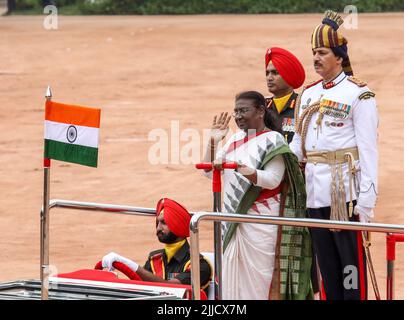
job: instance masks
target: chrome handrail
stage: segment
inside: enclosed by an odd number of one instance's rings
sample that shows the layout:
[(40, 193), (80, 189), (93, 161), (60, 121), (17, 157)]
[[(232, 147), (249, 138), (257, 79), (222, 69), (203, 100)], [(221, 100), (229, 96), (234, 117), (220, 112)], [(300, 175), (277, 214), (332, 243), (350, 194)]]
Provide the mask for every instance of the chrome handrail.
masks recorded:
[(128, 206), (89, 202), (74, 201), (68, 200), (56, 199), (52, 199), (49, 204), (50, 209), (55, 208), (61, 208), (81, 210), (85, 210), (107, 212), (111, 212), (119, 214), (134, 215), (151, 216), (155, 216), (156, 212), (155, 208), (151, 208)]
[(43, 204), (40, 214), (41, 220), (40, 251), (40, 268), (41, 290), (41, 298), (47, 300), (49, 296), (49, 227), (49, 215), (51, 208), (62, 208), (80, 210), (98, 211), (119, 214), (155, 217), (156, 211), (154, 208), (150, 208), (127, 206), (111, 204), (65, 200), (59, 199), (53, 199), (48, 202), (48, 206), (45, 205), (46, 211)]
[[(404, 226), (392, 224), (369, 223), (349, 222), (328, 220), (316, 219), (289, 218), (268, 216), (256, 215), (231, 214), (219, 212), (212, 213), (210, 212), (198, 212), (193, 215), (190, 224), (190, 242), (191, 264), (191, 274), (192, 296), (194, 300), (200, 300), (200, 273), (199, 256), (200, 252), (199, 247), (199, 222), (203, 220), (216, 221), (224, 221), (266, 224), (283, 225), (303, 227), (334, 229), (363, 231), (389, 233), (391, 232), (398, 233), (404, 233)], [(223, 284), (219, 283), (219, 287)]]

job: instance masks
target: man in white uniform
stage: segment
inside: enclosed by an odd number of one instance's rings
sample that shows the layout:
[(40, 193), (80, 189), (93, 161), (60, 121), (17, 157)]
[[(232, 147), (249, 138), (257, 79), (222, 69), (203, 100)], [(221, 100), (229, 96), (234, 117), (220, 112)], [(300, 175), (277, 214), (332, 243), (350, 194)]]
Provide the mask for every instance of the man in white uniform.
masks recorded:
[[(377, 192), (377, 174), (378, 158), (377, 139), (378, 113), (374, 95), (364, 82), (352, 77), (352, 70), (347, 52), (347, 41), (337, 29), (344, 22), (336, 12), (327, 11), (322, 23), (314, 31), (312, 37), (313, 60), (315, 69), (322, 79), (304, 88), (297, 110), (296, 133), (290, 147), (300, 160), (307, 163), (305, 169), (308, 213), (310, 218), (333, 220), (369, 222), (374, 216), (373, 210), (376, 204)], [(367, 299), (366, 263), (363, 252), (362, 237), (360, 232), (322, 229), (312, 229), (311, 234), (323, 280), (326, 299)]]

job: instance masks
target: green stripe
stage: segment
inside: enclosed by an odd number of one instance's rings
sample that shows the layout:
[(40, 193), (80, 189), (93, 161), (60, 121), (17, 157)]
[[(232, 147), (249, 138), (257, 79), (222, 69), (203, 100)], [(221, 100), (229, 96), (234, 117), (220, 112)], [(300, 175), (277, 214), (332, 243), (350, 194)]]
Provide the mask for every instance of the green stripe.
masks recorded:
[(97, 167), (98, 155), (98, 148), (84, 146), (72, 144), (65, 143), (52, 140), (45, 139), (44, 154), (45, 158), (49, 158), (62, 161), (75, 163), (84, 165), (92, 167)]

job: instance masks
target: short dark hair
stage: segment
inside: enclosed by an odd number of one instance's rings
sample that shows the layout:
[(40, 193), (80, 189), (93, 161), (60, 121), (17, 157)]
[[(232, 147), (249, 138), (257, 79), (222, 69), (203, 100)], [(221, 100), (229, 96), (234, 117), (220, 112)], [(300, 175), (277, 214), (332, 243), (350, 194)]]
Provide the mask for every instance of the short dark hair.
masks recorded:
[(265, 112), (264, 118), (264, 122), (267, 127), (272, 130), (283, 134), (282, 129), (282, 121), (277, 112), (270, 108), (266, 108), (266, 100), (264, 96), (260, 93), (256, 91), (243, 91), (245, 92), (238, 93), (235, 98), (236, 101), (243, 99), (252, 100), (256, 108), (264, 108)]

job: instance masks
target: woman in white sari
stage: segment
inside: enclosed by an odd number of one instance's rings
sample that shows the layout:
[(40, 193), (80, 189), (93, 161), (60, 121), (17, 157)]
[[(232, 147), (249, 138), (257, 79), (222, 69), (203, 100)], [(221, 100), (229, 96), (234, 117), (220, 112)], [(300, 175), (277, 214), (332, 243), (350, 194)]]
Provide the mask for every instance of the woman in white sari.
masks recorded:
[[(224, 161), (238, 162), (238, 170), (224, 170), (224, 211), (230, 213), (241, 213), (258, 215), (279, 216), (281, 204), (281, 193), (288, 183), (284, 181), (285, 171), (285, 154), (292, 155), (281, 132), (280, 124), (274, 111), (265, 107), (265, 99), (259, 92), (249, 91), (237, 95), (233, 116), (240, 130), (230, 137), (221, 149), (218, 148), (220, 141), (224, 139), (229, 129), (228, 125), (231, 118), (226, 112), (214, 118), (210, 138), (210, 142), (203, 162), (209, 162), (213, 157), (215, 167), (220, 169), (220, 163)], [(278, 227), (274, 225), (245, 223), (239, 224), (222, 222), (223, 246), (222, 287), (223, 299), (230, 300), (257, 299), (261, 300), (271, 298), (270, 291), (276, 263), (276, 257), (279, 252)], [(282, 291), (282, 283), (276, 280), (277, 292)], [(297, 161), (293, 163), (298, 173)], [(288, 285), (285, 281), (283, 287)], [(211, 173), (207, 171), (209, 177)]]

